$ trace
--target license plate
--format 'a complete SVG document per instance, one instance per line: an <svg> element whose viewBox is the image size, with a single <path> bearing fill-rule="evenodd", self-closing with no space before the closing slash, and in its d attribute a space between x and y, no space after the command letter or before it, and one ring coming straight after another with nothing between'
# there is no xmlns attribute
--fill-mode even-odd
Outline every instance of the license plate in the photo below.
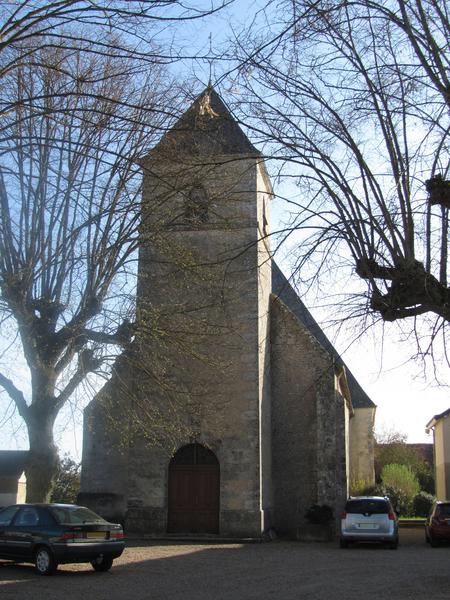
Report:
<svg viewBox="0 0 450 600"><path fill-rule="evenodd" d="M86 532L86 538L89 539L104 539L105 537L105 532L99 532L93 531L95 532Z"/></svg>
<svg viewBox="0 0 450 600"><path fill-rule="evenodd" d="M372 529L378 529L378 527L376 524L368 523L361 523L360 525L359 523L359 528L362 529L367 529L365 530Z"/></svg>

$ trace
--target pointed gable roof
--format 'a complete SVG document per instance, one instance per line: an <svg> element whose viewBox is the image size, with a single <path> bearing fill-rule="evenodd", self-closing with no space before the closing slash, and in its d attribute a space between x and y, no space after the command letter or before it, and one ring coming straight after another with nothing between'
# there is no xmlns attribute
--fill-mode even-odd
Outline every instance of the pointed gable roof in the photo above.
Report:
<svg viewBox="0 0 450 600"><path fill-rule="evenodd" d="M258 156L262 155L250 142L218 94L211 87L207 87L196 99L190 107L164 136L151 152L151 156L156 153L172 157L174 153L188 154L193 156L247 154Z"/></svg>

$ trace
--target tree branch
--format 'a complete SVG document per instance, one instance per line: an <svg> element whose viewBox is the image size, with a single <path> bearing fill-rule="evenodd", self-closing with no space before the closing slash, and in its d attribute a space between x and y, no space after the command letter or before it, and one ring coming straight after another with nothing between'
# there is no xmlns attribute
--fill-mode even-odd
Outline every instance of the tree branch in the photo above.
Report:
<svg viewBox="0 0 450 600"><path fill-rule="evenodd" d="M121 325L118 328L115 333L109 334L105 332L86 329L82 330L80 335L91 341L97 342L103 344L111 344L118 345L125 348L131 341L136 331L136 324L125 319Z"/></svg>
<svg viewBox="0 0 450 600"><path fill-rule="evenodd" d="M100 357L95 356L94 350L90 348L86 348L79 353L77 369L75 373L71 378L65 387L55 399L55 405L58 411L59 411L73 393L80 383L82 383L88 374L97 370L101 365L104 360Z"/></svg>
<svg viewBox="0 0 450 600"><path fill-rule="evenodd" d="M26 402L25 398L22 392L15 386L13 382L1 373L0 374L0 384L8 394L13 401L16 405L19 413L22 418L26 419L28 411L28 406Z"/></svg>

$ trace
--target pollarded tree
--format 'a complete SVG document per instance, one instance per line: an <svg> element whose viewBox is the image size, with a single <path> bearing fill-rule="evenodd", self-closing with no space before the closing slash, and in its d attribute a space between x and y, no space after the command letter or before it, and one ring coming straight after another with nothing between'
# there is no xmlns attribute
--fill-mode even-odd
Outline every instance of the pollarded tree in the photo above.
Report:
<svg viewBox="0 0 450 600"><path fill-rule="evenodd" d="M153 68L148 75L131 76L133 69L132 59L120 56L120 52L106 56L45 45L43 49L2 79L2 92L13 108L3 117L0 156L0 309L2 336L17 334L29 371L28 381L11 364L8 371L0 374L0 385L8 394L27 427L30 451L27 472L27 501L42 501L48 498L58 461L53 435L53 425L59 412L88 374L104 370L133 335L134 300L132 296L135 279L135 259L138 240L140 181L137 159L155 142L166 119L158 107L171 105L161 68Z"/></svg>
<svg viewBox="0 0 450 600"><path fill-rule="evenodd" d="M416 331L416 317L428 319L427 344L421 351L430 353L434 339L450 321L450 292L448 278L448 210L450 206L449 159L449 17L447 4L433 0L350 0L331 2L292 0L267 3L266 12L273 17L276 6L279 10L264 31L243 36L238 46L241 61L239 83L241 93L237 103L247 123L267 146L267 153L281 162L280 172L294 179L299 191L290 205L294 216L291 228L301 231L296 270L304 280L350 268L365 283L348 301L354 315L372 314L388 322L413 317L411 331Z"/></svg>

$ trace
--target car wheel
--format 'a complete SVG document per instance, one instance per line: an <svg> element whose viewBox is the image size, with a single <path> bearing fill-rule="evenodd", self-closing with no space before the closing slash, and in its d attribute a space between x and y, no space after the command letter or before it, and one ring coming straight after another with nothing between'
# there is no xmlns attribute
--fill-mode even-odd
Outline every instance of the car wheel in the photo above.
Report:
<svg viewBox="0 0 450 600"><path fill-rule="evenodd" d="M90 562L95 571L102 572L108 571L112 566L113 562L113 558L107 557L102 556Z"/></svg>
<svg viewBox="0 0 450 600"><path fill-rule="evenodd" d="M430 536L429 538L429 542L431 546L431 547L435 548L438 547L439 544L437 540L434 538Z"/></svg>
<svg viewBox="0 0 450 600"><path fill-rule="evenodd" d="M348 548L348 541L343 539L340 539L339 544L340 548Z"/></svg>
<svg viewBox="0 0 450 600"><path fill-rule="evenodd" d="M389 543L389 548L392 549L396 550L398 547L398 539L395 540Z"/></svg>
<svg viewBox="0 0 450 600"><path fill-rule="evenodd" d="M41 547L36 550L34 558L35 568L38 574L43 575L50 575L54 573L57 568L57 564L50 550L44 547Z"/></svg>

